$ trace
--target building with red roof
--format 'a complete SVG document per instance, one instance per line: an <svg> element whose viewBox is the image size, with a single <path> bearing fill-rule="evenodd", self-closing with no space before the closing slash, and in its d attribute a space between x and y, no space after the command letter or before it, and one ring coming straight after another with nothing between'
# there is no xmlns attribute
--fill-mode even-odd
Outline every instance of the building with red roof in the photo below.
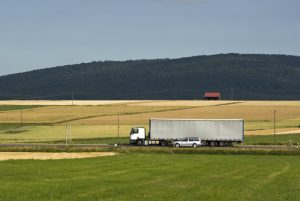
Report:
<svg viewBox="0 0 300 201"><path fill-rule="evenodd" d="M205 92L204 96L204 100L220 100L221 99L221 95L220 92Z"/></svg>

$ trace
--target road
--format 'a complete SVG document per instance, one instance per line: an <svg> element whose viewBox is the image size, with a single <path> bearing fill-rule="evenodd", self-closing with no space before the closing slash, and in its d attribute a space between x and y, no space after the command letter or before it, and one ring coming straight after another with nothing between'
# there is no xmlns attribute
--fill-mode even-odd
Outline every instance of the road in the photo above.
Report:
<svg viewBox="0 0 300 201"><path fill-rule="evenodd" d="M35 143L17 143L13 144L0 144L0 147L16 147L14 148L23 147L40 147L59 148L64 148L68 147L77 148L102 148L123 147L138 147L135 145L118 145L98 144L68 144L70 145L62 144L53 144ZM241 146L222 147L222 148L227 149L300 149L300 147L296 145L291 146L285 145L243 145ZM207 148L212 149L216 148L217 149L221 147L201 147L203 148ZM145 147L149 147L147 146L140 146L141 148Z"/></svg>

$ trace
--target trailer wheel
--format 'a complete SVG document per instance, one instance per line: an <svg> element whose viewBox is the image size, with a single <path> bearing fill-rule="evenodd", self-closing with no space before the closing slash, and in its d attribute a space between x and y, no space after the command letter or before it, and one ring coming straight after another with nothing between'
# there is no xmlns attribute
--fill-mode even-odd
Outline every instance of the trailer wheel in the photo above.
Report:
<svg viewBox="0 0 300 201"><path fill-rule="evenodd" d="M212 147L216 146L216 144L213 140L211 143L210 141L210 146Z"/></svg>
<svg viewBox="0 0 300 201"><path fill-rule="evenodd" d="M169 144L165 141L161 141L161 146L167 146Z"/></svg>
<svg viewBox="0 0 300 201"><path fill-rule="evenodd" d="M222 140L219 144L220 147L224 147L225 144Z"/></svg>
<svg viewBox="0 0 300 201"><path fill-rule="evenodd" d="M180 146L180 144L176 143L175 146L177 148L181 147Z"/></svg>
<svg viewBox="0 0 300 201"><path fill-rule="evenodd" d="M196 148L197 148L197 144L193 144L193 147Z"/></svg>

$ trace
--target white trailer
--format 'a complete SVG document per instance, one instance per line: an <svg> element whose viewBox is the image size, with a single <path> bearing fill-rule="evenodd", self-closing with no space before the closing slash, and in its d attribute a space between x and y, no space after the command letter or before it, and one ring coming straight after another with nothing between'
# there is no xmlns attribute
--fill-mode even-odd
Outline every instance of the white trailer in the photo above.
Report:
<svg viewBox="0 0 300 201"><path fill-rule="evenodd" d="M239 143L243 142L244 138L244 121L241 119L149 119L149 134L147 137L145 128L136 127L131 129L130 138L131 144L144 145L148 145L152 144L163 145L163 146L171 143L175 140L178 140L189 137L198 137L201 141L201 145L220 146L224 146L229 145L235 142Z"/></svg>

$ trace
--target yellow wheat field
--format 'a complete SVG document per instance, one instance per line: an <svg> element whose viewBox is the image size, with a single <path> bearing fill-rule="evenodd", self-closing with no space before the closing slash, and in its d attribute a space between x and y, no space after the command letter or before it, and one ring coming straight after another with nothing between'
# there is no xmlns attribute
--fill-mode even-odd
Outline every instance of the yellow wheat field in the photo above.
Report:
<svg viewBox="0 0 300 201"><path fill-rule="evenodd" d="M226 119L244 119L246 134L251 135L261 135L272 134L273 130L273 126L274 110L276 110L276 122L277 130L279 134L298 132L300 124L300 101L201 101L197 100L193 101L152 101L147 100L143 101L83 101L72 106L65 104L71 101L0 101L0 109L2 105L44 105L41 107L24 109L0 110L0 138L0 142L17 141L44 141L56 139L63 139L66 134L65 124L72 125L74 138L85 138L116 137L118 131L117 127L118 123L121 125L119 131L119 136L128 136L131 127L136 126L142 126L147 127L149 118L181 118ZM20 129L21 120L24 125ZM11 123L14 127L9 126Z"/></svg>

